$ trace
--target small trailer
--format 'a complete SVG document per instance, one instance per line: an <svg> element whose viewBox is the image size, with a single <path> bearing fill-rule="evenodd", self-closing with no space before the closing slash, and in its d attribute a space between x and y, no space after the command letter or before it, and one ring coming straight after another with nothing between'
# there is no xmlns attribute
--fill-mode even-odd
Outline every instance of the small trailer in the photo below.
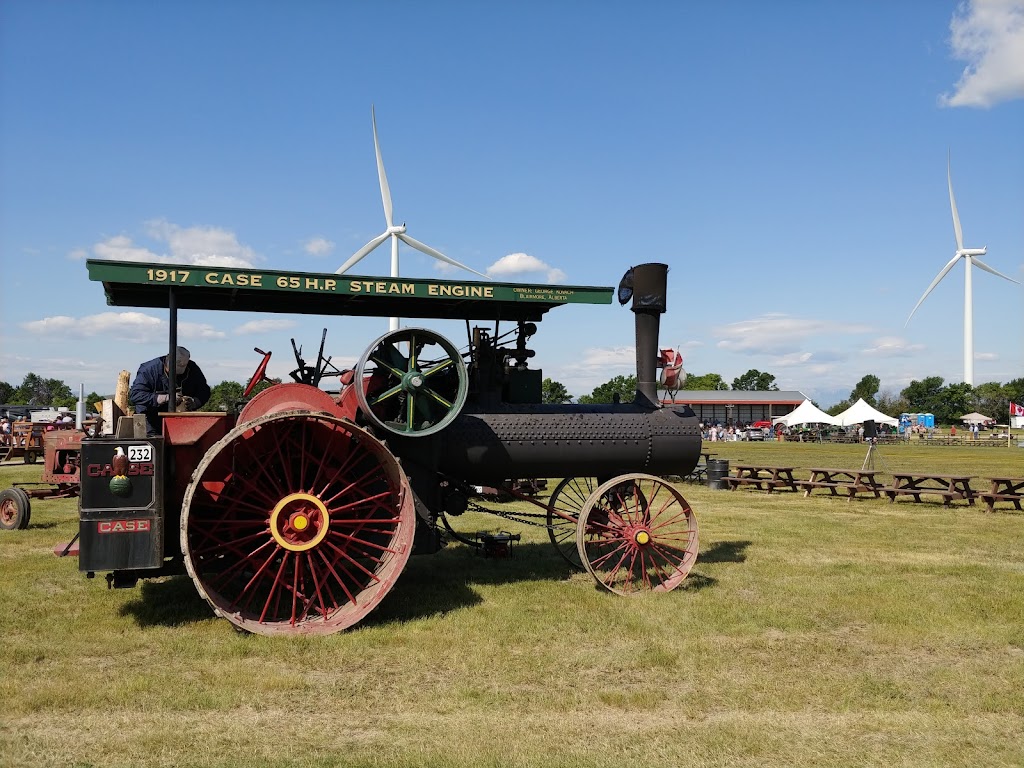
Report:
<svg viewBox="0 0 1024 768"><path fill-rule="evenodd" d="M193 309L351 316L465 319L468 345L462 350L432 329L407 327L384 334L367 345L353 370L340 372L341 394L331 395L317 386L330 367L322 352L314 366L299 362L290 382L272 385L248 400L236 415L224 412L167 413L159 436L147 437L140 419L122 418L113 437L84 437L80 443L79 569L91 575L104 571L111 586L133 586L139 579L186 572L215 612L242 630L263 634L328 634L350 627L368 614L394 588L411 554L437 552L451 537L449 521L471 507L475 486L499 487L506 479L565 478L545 501L520 494L540 507L551 539L562 556L590 572L602 587L623 594L671 590L683 581L698 556L697 518L677 487L660 476L689 474L698 461L702 442L696 417L686 406L662 407L657 399L658 327L666 305L667 266L647 263L628 270L617 291L620 304L631 303L637 334L637 393L633 402L602 405L542 404L542 371L528 364L534 353L527 345L547 311L569 303L612 304L613 287L531 285L191 267L89 260L89 278L102 284L109 305L168 309L170 356L177 346L178 311ZM262 356L246 389L247 398L264 378L272 352L257 351ZM473 544L499 555L514 536L502 534Z"/></svg>

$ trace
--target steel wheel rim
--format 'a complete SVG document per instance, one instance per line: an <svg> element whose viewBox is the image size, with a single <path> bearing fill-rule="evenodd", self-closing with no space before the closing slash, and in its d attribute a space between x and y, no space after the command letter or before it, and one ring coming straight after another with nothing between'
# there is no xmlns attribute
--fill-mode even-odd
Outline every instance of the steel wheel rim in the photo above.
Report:
<svg viewBox="0 0 1024 768"><path fill-rule="evenodd" d="M635 474L615 478L602 485L592 493L580 516L577 531L577 541L580 557L587 570L602 587L617 594L632 595L648 592L667 592L679 585L695 563L698 551L698 530L696 518L687 502L675 487L652 475Z"/></svg>
<svg viewBox="0 0 1024 768"><path fill-rule="evenodd" d="M396 460L379 441L353 424L324 413L288 411L265 415L236 427L209 450L193 475L185 495L181 523L181 544L187 571L214 611L245 631L263 634L331 634L355 624L380 603L401 573L411 552L416 518L408 483Z"/></svg>
<svg viewBox="0 0 1024 768"><path fill-rule="evenodd" d="M7 530L13 530L17 528L20 514L15 499L10 497L5 497L0 500L0 528Z"/></svg>
<svg viewBox="0 0 1024 768"><path fill-rule="evenodd" d="M561 556L571 565L580 570L584 570L577 545L577 531L579 516L589 497L599 484L594 477L568 477L561 481L550 496L547 511L547 523L549 539Z"/></svg>
<svg viewBox="0 0 1024 768"><path fill-rule="evenodd" d="M361 410L374 424L396 434L415 436L426 436L440 431L459 415L468 394L468 373L458 350L441 335L425 329L405 328L385 334L372 343L361 357L356 367L355 382L357 399ZM367 376L375 389L367 394Z"/></svg>

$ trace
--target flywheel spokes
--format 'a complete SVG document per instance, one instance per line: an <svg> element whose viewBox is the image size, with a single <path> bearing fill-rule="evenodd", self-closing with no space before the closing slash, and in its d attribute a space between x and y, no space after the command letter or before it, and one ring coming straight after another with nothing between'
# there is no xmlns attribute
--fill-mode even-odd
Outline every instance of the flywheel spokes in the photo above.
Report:
<svg viewBox="0 0 1024 768"><path fill-rule="evenodd" d="M361 410L371 422L393 433L412 436L426 436L441 430L457 417L465 402L468 391L468 374L464 363L456 348L441 335L425 329L405 328L385 334L373 343L361 357L356 367L357 397Z"/></svg>

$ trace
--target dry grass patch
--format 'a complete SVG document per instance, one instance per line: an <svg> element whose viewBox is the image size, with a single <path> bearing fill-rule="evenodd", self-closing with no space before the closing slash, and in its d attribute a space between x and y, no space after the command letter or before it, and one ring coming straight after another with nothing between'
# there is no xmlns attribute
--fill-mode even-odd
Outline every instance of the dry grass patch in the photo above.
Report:
<svg viewBox="0 0 1024 768"><path fill-rule="evenodd" d="M0 766L536 766L1007 766L1024 764L1024 574L1021 567L1024 515L966 507L778 495L682 486L701 524L701 557L683 587L668 595L623 599L598 591L588 577L571 574L542 531L484 517L465 516L466 530L509 528L525 534L512 560L487 560L457 545L435 556L413 558L397 587L361 627L333 637L284 639L241 635L213 615L186 578L164 579L121 592L78 575L76 563L53 558L49 548L74 534L75 501L33 503L32 529L0 533L0 698ZM1020 454L994 449L912 448L898 458L918 469L960 471L935 459L967 463L980 454L991 474L1011 473ZM807 449L857 446L721 444L747 460L800 465L860 466L854 454L820 457ZM0 486L31 472L0 465Z"/></svg>

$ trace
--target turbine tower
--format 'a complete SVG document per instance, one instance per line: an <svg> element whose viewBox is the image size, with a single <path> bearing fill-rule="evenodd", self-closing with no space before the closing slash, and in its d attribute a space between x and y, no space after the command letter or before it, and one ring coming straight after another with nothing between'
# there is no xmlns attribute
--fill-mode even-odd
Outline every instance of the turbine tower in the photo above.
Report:
<svg viewBox="0 0 1024 768"><path fill-rule="evenodd" d="M354 254L337 270L335 274L343 274L388 239L391 238L391 278L399 278L399 240L403 241L408 245L434 258L473 273L485 279L490 279L485 275L444 255L435 249L407 235L405 223L396 226L393 221L393 212L391 196L379 144L375 118L375 110L371 106L371 115L379 181L386 223L386 230L371 240ZM399 326L399 319L394 317L390 319L390 330L397 330Z"/></svg>
<svg viewBox="0 0 1024 768"><path fill-rule="evenodd" d="M940 281L947 275L959 259L963 258L965 267L964 320L964 382L973 386L974 361L973 344L972 266L975 265L990 273L1014 283L1018 282L990 267L977 257L987 254L987 247L978 248L964 248L961 226L951 181L950 160L947 155L947 178L954 230L957 249L954 256L943 268L928 287L909 315L905 327L923 302Z"/></svg>

